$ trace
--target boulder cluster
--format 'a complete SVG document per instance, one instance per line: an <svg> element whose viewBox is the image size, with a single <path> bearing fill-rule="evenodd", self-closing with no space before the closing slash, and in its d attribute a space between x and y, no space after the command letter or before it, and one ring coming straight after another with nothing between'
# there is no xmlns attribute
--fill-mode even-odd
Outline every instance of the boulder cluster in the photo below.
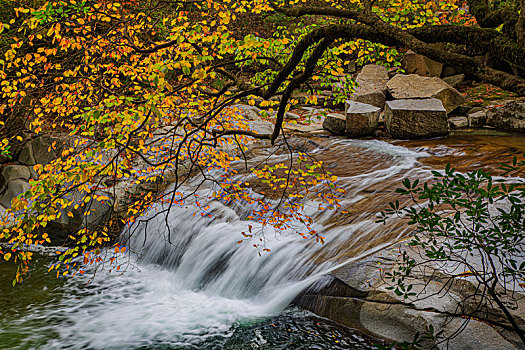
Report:
<svg viewBox="0 0 525 350"><path fill-rule="evenodd" d="M45 166L60 155L61 149L65 144L63 138L43 135L25 141L15 153L14 157L1 159L0 170L0 217L4 216L6 209L11 207L13 199L27 192L30 188L30 181L38 179L38 175L34 170L34 166L38 164ZM61 209L61 214L54 220L47 223L47 230L53 233L50 236L54 244L61 244L70 233L84 227L92 227L104 224L112 213L112 206L110 200L104 201L96 200L94 196L102 196L109 199L113 195L107 191L95 191L88 202L84 201L85 195L76 189L64 195L66 199L71 201L70 207Z"/></svg>
<svg viewBox="0 0 525 350"><path fill-rule="evenodd" d="M404 56L403 69L406 74L401 74L378 65L365 65L355 79L358 88L348 97L343 114L333 113L327 114L322 127L334 134L352 137L359 137L377 134L377 128L383 124L391 137L401 139L413 139L445 136L450 133L450 129L487 127L494 127L500 130L525 132L525 103L512 101L501 108L486 109L479 107L473 108L465 105L465 96L455 89L465 81L464 74L452 74L451 68L410 51ZM342 83L335 83L335 90L340 90Z"/></svg>
<svg viewBox="0 0 525 350"><path fill-rule="evenodd" d="M334 134L352 137L360 137L374 134L382 121L393 138L412 139L447 135L450 130L448 118L448 114L464 103L465 97L453 87L438 77L427 77L416 74L397 74L390 78L389 73L385 67L377 65L365 65L356 78L357 88L345 103L345 115L334 113L327 115L323 127ZM428 69L423 72L428 73Z"/></svg>

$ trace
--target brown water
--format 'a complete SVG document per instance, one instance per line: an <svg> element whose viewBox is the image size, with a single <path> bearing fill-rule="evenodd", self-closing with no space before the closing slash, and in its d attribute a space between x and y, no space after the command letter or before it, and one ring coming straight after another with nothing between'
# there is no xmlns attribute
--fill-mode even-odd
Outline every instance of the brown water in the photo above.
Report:
<svg viewBox="0 0 525 350"><path fill-rule="evenodd" d="M418 141L401 141L392 143L412 149L425 151L432 156L422 159L422 163L433 167L437 169L443 169L447 163L451 163L456 169L463 172L481 169L492 174L501 174L499 167L501 163L510 163L514 156L521 157L525 152L525 136L521 134L516 134L501 132L493 130L478 129L474 130L457 131L447 138L441 138L432 140Z"/></svg>
<svg viewBox="0 0 525 350"><path fill-rule="evenodd" d="M448 162L459 171L463 172L480 169L487 171L494 175L502 175L501 163L510 163L514 156L521 157L525 151L525 136L521 135L481 129L456 132L447 137L428 140L405 141L388 139L380 140L371 139L353 140L341 138L297 138L289 141L292 148L299 151L307 152L316 159L323 161L325 169L338 176L338 184L347 191L342 204L347 213L334 215L329 211L322 213L311 213L318 223L322 223L324 231L330 233L329 238L322 249L313 254L318 263L329 261L340 262L373 248L395 242L409 233L406 225L403 221L391 222L388 227L375 223L378 212L388 208L388 203L397 199L395 192L404 178L426 180L431 180L431 170L443 170ZM262 158L271 164L284 159L276 158L273 162L269 156L272 152L266 144L251 152L257 157L251 160L250 165L254 164Z"/></svg>

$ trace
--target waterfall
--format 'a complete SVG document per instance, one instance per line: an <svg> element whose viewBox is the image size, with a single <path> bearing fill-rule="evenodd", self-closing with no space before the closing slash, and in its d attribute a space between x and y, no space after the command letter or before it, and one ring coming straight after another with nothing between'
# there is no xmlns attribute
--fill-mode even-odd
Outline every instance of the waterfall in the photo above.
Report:
<svg viewBox="0 0 525 350"><path fill-rule="evenodd" d="M325 273L382 247L406 232L388 228L374 222L379 199L384 205L390 198L375 198L369 199L370 195L389 187L392 192L404 176L420 176L428 171L417 167L417 158L426 156L425 152L417 152L379 141L331 140L310 151L320 157L328 157L339 163L346 162L350 173L340 177L340 185L348 191L342 207L360 209L344 217L334 219L329 212L316 213L314 204L310 210L317 223L315 228L325 236L327 242L324 246L313 239L305 240L291 232L275 233L268 229L265 233L265 245L272 251L259 254L250 242L237 243L250 224L255 232L264 229L259 223L243 220L245 208L227 206L215 200L209 200L211 217L196 215L191 200L183 206L173 206L167 215L158 215L166 204L159 204L143 216L147 223L141 222L123 232L122 241L128 248L130 259L123 275L101 272L86 286L89 277L80 276L66 280L63 297L48 308L44 307L15 321L20 324L45 321L47 326L40 326L41 331L55 334L45 344L45 348L88 348L101 349L162 346L197 347L209 337L229 337L232 333L232 325L247 321L279 314L298 294ZM199 189L199 198L208 198L214 187ZM26 341L31 342L33 335L29 334Z"/></svg>

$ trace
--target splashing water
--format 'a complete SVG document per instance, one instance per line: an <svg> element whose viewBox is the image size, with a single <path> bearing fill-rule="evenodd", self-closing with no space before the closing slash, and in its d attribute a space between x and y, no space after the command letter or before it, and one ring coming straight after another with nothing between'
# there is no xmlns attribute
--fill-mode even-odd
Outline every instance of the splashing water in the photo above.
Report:
<svg viewBox="0 0 525 350"><path fill-rule="evenodd" d="M156 214L160 204L144 216L150 219L147 226L142 223L123 233L122 238L130 253L130 264L123 276L99 272L88 285L88 277L82 276L42 283L38 288L52 288L53 297L41 303L28 305L26 310L15 315L11 310L0 324L1 348L79 349L166 348L272 348L276 345L262 335L279 315L288 315L285 322L300 323L308 318L304 312L283 312L290 302L321 275L340 265L385 246L406 232L400 229L386 228L374 222L376 210L389 199L369 196L389 187L393 189L403 176L420 176L429 172L417 168L419 158L428 154L377 141L332 141L311 151L319 156L347 163L342 168L346 176L340 176L340 185L348 191L342 207L359 208L355 214L341 219L332 218L329 212L316 213L314 204L310 213L318 224L317 230L322 231L328 243L324 245L287 232L277 235L272 232L265 234L265 244L272 252L259 255L251 245L236 243L249 224L256 230L263 229L258 223L241 220L243 208L230 208L216 201L209 202L213 218L194 217L191 209L174 205L167 218ZM319 348L334 348L338 346L370 348L367 340L357 337L352 343L316 343ZM291 348L304 348L304 334ZM212 188L200 190L201 198L205 198ZM226 339L234 339L245 346L233 345ZM260 328L253 326L255 322L264 322Z"/></svg>

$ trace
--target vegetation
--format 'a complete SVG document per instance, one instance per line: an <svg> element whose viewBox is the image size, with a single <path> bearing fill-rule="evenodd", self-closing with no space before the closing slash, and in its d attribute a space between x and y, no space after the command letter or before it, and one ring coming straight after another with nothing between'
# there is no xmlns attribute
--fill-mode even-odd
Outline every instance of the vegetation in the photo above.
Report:
<svg viewBox="0 0 525 350"><path fill-rule="evenodd" d="M391 209L381 214L381 221L392 215L404 216L415 230L409 241L412 253L404 251L398 268L385 276L393 285L389 288L406 299L418 297L420 292L415 292L413 277L423 272L429 278L418 280L428 284L438 279L443 286L439 293L446 293L462 280L469 279L475 286L470 294L461 301L457 313L469 318L485 319L489 308L499 309L506 321L502 326L514 330L525 344L525 331L510 312L518 307L519 294L523 289L525 278L525 220L525 186L522 177L507 178L495 177L480 170L463 174L448 166L443 172L433 171L434 180L420 185L418 179L413 182L407 179L403 182L404 187L396 190L399 195L410 199L407 205L400 205L398 201L390 203ZM515 157L511 165L502 166L507 174L522 175L525 161L518 161ZM441 271L433 273L427 271Z"/></svg>
<svg viewBox="0 0 525 350"><path fill-rule="evenodd" d="M85 227L69 235L68 250L60 254L61 263L54 267L63 274L82 272L79 262L103 263L99 249L111 242L111 232L135 221L153 202L164 201L173 205L183 203L199 186L183 194L180 189L187 178L199 172L204 180L217 183L216 198L226 201L259 202L262 209L249 218L281 231L299 220L304 227L294 228L301 236L324 240L311 226L312 220L304 211L300 199L315 191L322 202L319 208L337 210L342 190L335 186L335 177L323 169L320 163L299 152L286 163L261 165L249 170L254 177L267 184L281 199L276 205L250 191L250 182L226 180L236 173L231 163L238 161L250 139L265 140L290 149L283 129L285 112L297 102L292 95L297 88L310 91L308 101L316 103L316 93L340 79L350 58L355 57L359 63L375 62L388 66L399 66L400 51L410 48L435 60L459 67L472 77L524 95L523 63L524 1L467 1L469 13L463 2L452 0L436 2L420 0L342 1L236 0L172 1L2 0L0 78L2 153L16 156L27 142L41 134L59 134L64 142L59 157L48 164L35 165L39 180L32 180L30 191L15 199L2 224L14 221L3 233L3 238L13 246L0 252L5 260L14 259L22 263L16 280L21 279L32 254L19 249L24 245L40 244L50 240L47 225L81 207L91 206L93 201L111 203L116 213L105 227ZM156 183L169 172L175 173L171 192L146 191L128 202L125 210L119 212L113 199L99 191L113 189L118 182ZM259 133L248 125L234 105L241 100L253 104L256 98L263 99L262 105L276 107L273 133ZM240 35L241 21L247 18L256 22L261 16L273 22L275 32L264 31ZM250 231L245 237L259 249L265 250L263 237ZM338 98L345 97L354 87L353 82L347 81ZM165 142L151 142L160 131ZM235 145L240 153L227 152L228 145ZM146 166L139 170L133 167L138 163ZM488 57L482 62L477 59L481 54ZM117 245L114 251L123 252L124 248ZM444 49L434 43L447 43ZM202 214L209 215L203 205Z"/></svg>

